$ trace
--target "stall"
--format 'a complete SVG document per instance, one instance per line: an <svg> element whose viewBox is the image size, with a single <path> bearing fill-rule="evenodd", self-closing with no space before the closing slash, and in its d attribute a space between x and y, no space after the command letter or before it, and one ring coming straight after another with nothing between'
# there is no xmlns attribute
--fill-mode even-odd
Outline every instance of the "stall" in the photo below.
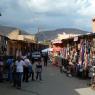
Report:
<svg viewBox="0 0 95 95"><path fill-rule="evenodd" d="M80 66L80 68L78 68L78 71L81 72L81 77L83 78L87 78L88 76L88 68L91 63L92 63L93 53L95 49L94 42L95 44L95 39L94 41L95 37L95 33L90 33L92 34L89 34L77 36L73 38L66 39L64 40L63 38L62 42L64 45L63 50L64 56L63 54L64 58L68 59L69 62L70 60L75 67ZM73 70L76 71L77 74L77 70Z"/></svg>
<svg viewBox="0 0 95 95"><path fill-rule="evenodd" d="M52 55L52 64L57 65L58 65L58 56L60 55L57 55L61 52L63 45L63 44L61 40L56 39L52 41L53 54Z"/></svg>

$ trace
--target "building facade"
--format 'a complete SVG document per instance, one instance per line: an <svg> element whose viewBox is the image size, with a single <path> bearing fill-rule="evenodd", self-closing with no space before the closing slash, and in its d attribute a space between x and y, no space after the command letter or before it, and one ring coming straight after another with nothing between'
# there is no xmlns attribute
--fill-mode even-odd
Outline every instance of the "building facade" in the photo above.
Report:
<svg viewBox="0 0 95 95"><path fill-rule="evenodd" d="M0 35L0 56L6 55L7 50L7 46L8 38L4 36Z"/></svg>

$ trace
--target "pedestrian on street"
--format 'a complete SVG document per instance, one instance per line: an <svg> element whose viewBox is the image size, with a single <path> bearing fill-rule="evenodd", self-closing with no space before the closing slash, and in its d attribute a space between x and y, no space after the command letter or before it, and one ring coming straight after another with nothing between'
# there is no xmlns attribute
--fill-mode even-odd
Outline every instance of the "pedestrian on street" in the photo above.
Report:
<svg viewBox="0 0 95 95"><path fill-rule="evenodd" d="M42 80L42 65L40 61L36 64L35 72L36 70L36 79L37 81L39 77L39 80Z"/></svg>
<svg viewBox="0 0 95 95"><path fill-rule="evenodd" d="M16 67L15 60L14 60L12 68L12 75L13 83L13 87L16 87L17 78Z"/></svg>
<svg viewBox="0 0 95 95"><path fill-rule="evenodd" d="M28 82L29 76L29 72L30 68L28 67L31 67L31 63L29 59L30 58L25 57L24 62L25 64L24 68L23 81Z"/></svg>
<svg viewBox="0 0 95 95"><path fill-rule="evenodd" d="M44 66L47 66L48 60L48 52L46 52L43 56Z"/></svg>
<svg viewBox="0 0 95 95"><path fill-rule="evenodd" d="M3 82L3 67L4 65L2 57L0 57L0 82Z"/></svg>
<svg viewBox="0 0 95 95"><path fill-rule="evenodd" d="M16 84L15 84L17 87L17 89L21 89L21 84L23 71L23 68L25 65L24 61L22 60L20 56L18 56L17 59L16 64L15 62L16 66L16 73L17 77Z"/></svg>
<svg viewBox="0 0 95 95"><path fill-rule="evenodd" d="M29 77L32 77L31 80L34 81L35 80L34 77L34 73L33 66L32 62L29 66ZM33 76L31 76L31 75L32 75Z"/></svg>
<svg viewBox="0 0 95 95"><path fill-rule="evenodd" d="M62 59L63 57L61 53L59 51L58 56L58 65L60 68L60 72L62 72L62 67L63 67L62 63Z"/></svg>
<svg viewBox="0 0 95 95"><path fill-rule="evenodd" d="M8 81L12 82L12 69L13 61L13 57L11 56L10 55L7 61L8 73Z"/></svg>

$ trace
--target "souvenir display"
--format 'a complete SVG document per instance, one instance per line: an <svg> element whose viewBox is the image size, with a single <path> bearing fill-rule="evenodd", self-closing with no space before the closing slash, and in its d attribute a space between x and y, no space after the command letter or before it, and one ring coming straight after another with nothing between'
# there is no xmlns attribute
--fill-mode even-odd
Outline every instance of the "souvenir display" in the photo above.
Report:
<svg viewBox="0 0 95 95"><path fill-rule="evenodd" d="M68 63L72 62L74 65L72 65L74 70L72 71L76 71L75 72L77 76L77 70L79 74L80 72L79 76L82 76L84 78L88 77L88 73L89 67L92 63L93 57L94 57L93 53L95 50L95 38L92 39L91 37L91 39L87 37L88 38L79 38L81 39L77 38L79 39L75 42L75 41L70 42L72 43L68 43L65 45L64 46L62 50L64 50L62 52L64 59L65 59L71 62ZM64 42L63 43L64 45ZM80 67L82 68L79 68Z"/></svg>

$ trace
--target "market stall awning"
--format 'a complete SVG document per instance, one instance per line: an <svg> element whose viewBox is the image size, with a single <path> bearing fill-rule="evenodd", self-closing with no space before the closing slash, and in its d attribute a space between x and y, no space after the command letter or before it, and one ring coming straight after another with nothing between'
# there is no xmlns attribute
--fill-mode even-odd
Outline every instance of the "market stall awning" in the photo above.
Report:
<svg viewBox="0 0 95 95"><path fill-rule="evenodd" d="M50 52L54 50L51 48L45 48L47 49L43 49L42 52Z"/></svg>
<svg viewBox="0 0 95 95"><path fill-rule="evenodd" d="M62 41L58 39L55 39L53 40L52 41L53 44L60 43L61 45Z"/></svg>

